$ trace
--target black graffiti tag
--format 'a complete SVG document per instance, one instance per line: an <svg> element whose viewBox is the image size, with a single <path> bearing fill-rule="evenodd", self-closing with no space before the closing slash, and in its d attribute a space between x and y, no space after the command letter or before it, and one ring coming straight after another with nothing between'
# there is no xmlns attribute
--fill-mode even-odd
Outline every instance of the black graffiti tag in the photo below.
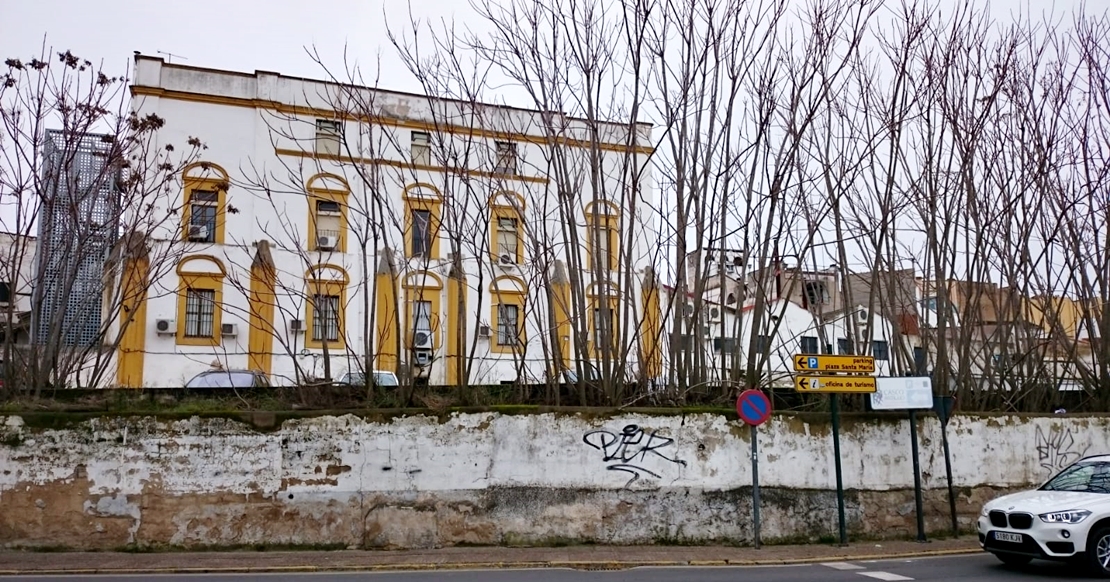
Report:
<svg viewBox="0 0 1110 582"><path fill-rule="evenodd" d="M632 475L626 486L637 480L644 474L659 478L658 474L639 465L650 455L656 456L670 462L686 466L686 462L666 455L661 450L674 444L674 439L660 436L655 433L647 434L637 425L631 424L625 426L619 435L608 431L592 431L585 434L582 439L586 444L603 452L603 462L609 463L607 470L626 472Z"/></svg>

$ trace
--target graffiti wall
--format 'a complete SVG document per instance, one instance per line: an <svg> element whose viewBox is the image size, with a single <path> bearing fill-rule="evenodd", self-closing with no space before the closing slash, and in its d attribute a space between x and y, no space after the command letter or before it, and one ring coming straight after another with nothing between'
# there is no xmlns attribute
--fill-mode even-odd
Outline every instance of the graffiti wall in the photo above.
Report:
<svg viewBox="0 0 1110 582"><path fill-rule="evenodd" d="M716 542L743 543L750 534L751 459L748 429L719 415L582 417L574 415L501 415L489 413L455 415L448 418L410 417L375 423L351 416L291 420L267 433L225 418L163 422L148 418L98 418L65 430L30 430L18 416L0 419L0 544L117 547L129 544L343 544L360 547L429 547L455 544ZM958 416L948 425L962 522L970 525L982 502L999 493L1036 484L1083 455L1110 451L1110 419L1056 416L1030 418ZM760 479L763 490L763 533L766 538L820 538L835 531L834 470L830 424L820 417L777 416L760 429ZM842 451L850 530L871 535L903 535L913 528L912 464L907 422L889 417L844 419ZM919 427L928 524L942 531L948 521L940 425L926 418Z"/></svg>

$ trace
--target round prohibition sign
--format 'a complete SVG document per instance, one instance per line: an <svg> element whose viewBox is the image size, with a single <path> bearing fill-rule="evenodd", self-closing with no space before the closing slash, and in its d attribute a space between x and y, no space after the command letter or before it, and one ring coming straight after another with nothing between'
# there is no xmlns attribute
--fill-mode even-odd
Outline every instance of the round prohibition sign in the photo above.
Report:
<svg viewBox="0 0 1110 582"><path fill-rule="evenodd" d="M748 425L755 426L762 424L768 420L772 411L772 406L770 400L761 390L749 389L741 393L737 399L736 408L741 419Z"/></svg>

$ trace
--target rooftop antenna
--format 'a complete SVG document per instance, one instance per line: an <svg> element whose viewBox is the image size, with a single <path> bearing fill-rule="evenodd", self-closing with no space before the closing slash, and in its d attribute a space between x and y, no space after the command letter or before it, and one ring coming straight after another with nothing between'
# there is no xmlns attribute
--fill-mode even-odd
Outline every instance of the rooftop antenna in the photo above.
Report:
<svg viewBox="0 0 1110 582"><path fill-rule="evenodd" d="M156 50L156 53L164 55L167 57L167 62L172 64L172 58L176 57L184 60L188 60L186 57L168 52L164 51Z"/></svg>

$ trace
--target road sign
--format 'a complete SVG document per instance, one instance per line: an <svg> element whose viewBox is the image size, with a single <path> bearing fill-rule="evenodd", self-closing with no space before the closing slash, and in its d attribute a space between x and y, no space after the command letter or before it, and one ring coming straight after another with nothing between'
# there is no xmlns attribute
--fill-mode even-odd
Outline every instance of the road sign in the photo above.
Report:
<svg viewBox="0 0 1110 582"><path fill-rule="evenodd" d="M833 393L874 393L876 389L876 378L867 376L797 376L795 384L796 389L800 392Z"/></svg>
<svg viewBox="0 0 1110 582"><path fill-rule="evenodd" d="M870 397L872 408L876 410L897 410L930 409L934 406L931 379L927 377L882 377L877 379L876 390Z"/></svg>
<svg viewBox="0 0 1110 582"><path fill-rule="evenodd" d="M875 364L873 356L825 355L810 355L798 354L793 357L794 371L815 372L869 373L875 372Z"/></svg>
<svg viewBox="0 0 1110 582"><path fill-rule="evenodd" d="M749 389L741 393L737 400L736 408L739 415L742 420L749 425L754 426L762 424L768 420L771 414L772 408L771 402L763 392L759 390Z"/></svg>

